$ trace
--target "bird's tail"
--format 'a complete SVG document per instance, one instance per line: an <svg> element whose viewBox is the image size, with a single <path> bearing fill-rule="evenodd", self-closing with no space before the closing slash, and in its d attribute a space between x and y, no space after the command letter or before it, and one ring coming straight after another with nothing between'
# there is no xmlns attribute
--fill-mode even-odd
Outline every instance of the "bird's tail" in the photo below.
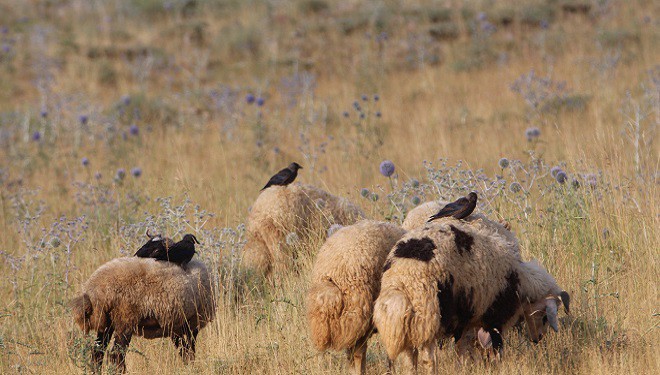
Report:
<svg viewBox="0 0 660 375"><path fill-rule="evenodd" d="M408 336L410 324L410 320L413 312L411 303L403 291L394 289L382 292L375 303L374 309L373 320L390 359L393 360L405 349L406 344L409 340Z"/></svg>
<svg viewBox="0 0 660 375"><path fill-rule="evenodd" d="M314 284L309 292L307 304L308 314L307 314L312 340L317 349L324 350L332 346L332 334L340 319L344 304L342 292L332 280L325 279L320 282Z"/></svg>

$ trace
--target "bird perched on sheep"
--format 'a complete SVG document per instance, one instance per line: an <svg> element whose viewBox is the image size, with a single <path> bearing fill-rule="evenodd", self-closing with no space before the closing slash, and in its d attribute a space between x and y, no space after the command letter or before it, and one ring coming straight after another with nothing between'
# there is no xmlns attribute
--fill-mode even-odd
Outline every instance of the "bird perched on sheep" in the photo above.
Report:
<svg viewBox="0 0 660 375"><path fill-rule="evenodd" d="M444 217L448 217L451 216L457 219L462 219L466 218L473 212L476 207L477 199L477 192L470 192L467 197L462 197L455 201L447 204L442 208L435 214L430 217L427 221L428 222Z"/></svg>
<svg viewBox="0 0 660 375"><path fill-rule="evenodd" d="M144 245L136 252L135 256L146 258L153 258L160 261L166 261L177 264L184 267L192 258L196 252L195 249L195 244L199 244L199 242L195 236L191 234L186 234L181 241L174 243L168 238L162 238L159 236L154 237Z"/></svg>
<svg viewBox="0 0 660 375"><path fill-rule="evenodd" d="M295 246L286 246L286 238L291 233L296 233L297 244L304 244L311 238L319 238L323 239L328 228L333 224L349 225L365 217L362 210L344 198L332 195L319 188L309 185L296 183L285 187L279 186L273 186L261 192L257 199L252 206L248 216L246 227L247 241L243 254L243 266L267 277L271 276L272 272L287 269L296 254L286 253Z"/></svg>
<svg viewBox="0 0 660 375"><path fill-rule="evenodd" d="M329 238L320 249L312 270L311 285L307 298L307 315L312 341L318 350L346 350L352 371L356 374L364 374L366 367L366 355L367 341L373 330L372 320L373 304L380 290L380 278L384 262L391 248L406 232L399 226L389 223L366 220L340 229Z"/></svg>
<svg viewBox="0 0 660 375"><path fill-rule="evenodd" d="M137 251L133 256L144 258L148 258L152 257L157 252L162 251L162 249L166 249L174 245L174 241L171 239L158 234L153 235L149 233L149 229L147 229L146 234L148 241L141 247Z"/></svg>
<svg viewBox="0 0 660 375"><path fill-rule="evenodd" d="M114 333L115 340L113 348L109 355L110 360L121 372L125 371L125 354L133 335L141 336L148 339L163 337L171 337L185 363L194 358L196 337L199 330L212 320L215 314L215 307L208 270L204 264L196 260L190 261L185 269L169 262L159 262L153 259L133 257L116 258L106 263L97 269L84 284L82 294L71 302L72 312L75 321L85 333L96 332L97 336L92 361L95 371L99 371L108 345Z"/></svg>
<svg viewBox="0 0 660 375"><path fill-rule="evenodd" d="M510 247L510 243L491 227L478 221L469 223L450 218L444 218L408 232L394 246L385 264L380 294L374 305L374 322L391 362L404 352L416 368L418 351L423 353L422 360L430 365L434 373L437 368L437 340L453 337L460 352L469 345L464 341L475 336L485 348L499 354L502 347L501 333L523 318L527 323L530 340L539 341L549 323L557 331L557 308L562 303L568 312L568 294L560 289L553 277L535 261L523 262L518 252Z"/></svg>
<svg viewBox="0 0 660 375"><path fill-rule="evenodd" d="M299 169L304 169L298 163L294 162L287 167L281 170L276 174L271 177L265 186L261 189L262 191L266 189L271 186L284 186L288 185L294 181L297 176Z"/></svg>
<svg viewBox="0 0 660 375"><path fill-rule="evenodd" d="M195 244L199 244L199 242L195 236L191 234L186 234L181 241L178 242L168 248L163 248L156 252L153 257L154 259L162 261L167 261L184 267L192 258L196 252L195 249Z"/></svg>
<svg viewBox="0 0 660 375"><path fill-rule="evenodd" d="M410 211L407 215L402 225L405 230L411 230L425 225L431 215L435 214L448 204L442 201L430 201L421 204ZM518 240L513 232L510 231L508 223L504 223L491 220L482 213L472 212L470 215L462 219L463 220L468 222L479 221L494 230L500 235L505 237L519 253L519 245Z"/></svg>

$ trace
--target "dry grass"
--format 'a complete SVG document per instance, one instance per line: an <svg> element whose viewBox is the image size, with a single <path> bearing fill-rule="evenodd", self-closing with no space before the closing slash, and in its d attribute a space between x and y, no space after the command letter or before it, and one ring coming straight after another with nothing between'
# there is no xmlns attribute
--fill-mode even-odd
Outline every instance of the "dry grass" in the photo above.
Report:
<svg viewBox="0 0 660 375"><path fill-rule="evenodd" d="M507 336L506 359L498 366L458 365L450 346L442 353L441 371L459 373L519 373L650 374L660 372L660 354L653 338L658 333L659 223L658 181L660 156L652 135L660 121L658 5L651 1L592 2L589 15L563 13L557 1L513 2L407 2L403 13L398 2L327 2L327 9L310 0L287 2L241 2L173 1L171 10L158 0L104 1L12 1L0 7L0 44L8 47L0 52L0 114L2 226L0 276L0 373L79 373L86 340L73 324L66 303L90 274L104 262L136 247L143 239L126 228L153 215L171 221L174 216L154 198L171 196L176 207L186 198L215 215L196 227L191 203L184 214L194 228L181 221L158 224L172 235L183 229L204 235L203 257L219 269L220 282L237 282L231 260L240 255L240 235L211 229L238 227L268 176L295 159L304 166L299 178L357 202L371 218L400 220L386 196L391 193L419 194L403 184L415 177L428 187L426 199L456 197L464 186L436 189L422 162L448 158L450 166L462 159L464 169L512 178L497 166L501 157L550 166L562 163L570 178L590 173L598 175L596 187L561 185L545 175L523 200L512 194L485 193L482 209L511 221L527 258L537 257L573 296L572 316L562 319L562 330L535 346L513 332ZM200 334L197 363L185 368L167 340L134 340L127 362L130 373L315 373L344 373L343 353L315 353L307 337L304 300L312 256L301 258L299 274L284 275L274 288L239 290L227 285L218 289L218 318ZM584 107L556 103L543 111L531 109L509 86L529 70L556 83L565 81L568 92L584 101ZM52 246L51 224L64 214L69 219L85 215L84 241L73 243L69 267L64 250L71 228L58 232L62 245ZM430 18L423 15L438 6L446 6L461 35L454 41L437 41L429 37ZM74 181L107 190L111 203L84 204ZM476 13L484 8L488 22L501 12L515 14L514 23L487 34ZM376 336L369 342L368 373L384 373L385 355ZM641 136L638 147L623 132L636 116L629 103L640 105L640 129L628 133ZM382 159L395 161L398 177L394 186L377 171ZM547 10L555 10L547 29L522 21ZM527 142L524 130L534 125L542 130L538 141ZM263 108L244 101L249 92L266 99ZM376 203L359 196L363 186L381 196ZM128 174L120 184L111 179L119 167ZM361 122L352 104L356 100L366 112ZM144 172L138 179L129 175L134 166ZM133 122L140 128L138 137L128 131ZM304 249L312 253L321 245L316 241ZM81 125L79 115L90 116L87 124ZM131 96L129 104L121 104L123 94ZM82 157L90 158L90 166L81 166ZM37 130L42 139L31 140Z"/></svg>

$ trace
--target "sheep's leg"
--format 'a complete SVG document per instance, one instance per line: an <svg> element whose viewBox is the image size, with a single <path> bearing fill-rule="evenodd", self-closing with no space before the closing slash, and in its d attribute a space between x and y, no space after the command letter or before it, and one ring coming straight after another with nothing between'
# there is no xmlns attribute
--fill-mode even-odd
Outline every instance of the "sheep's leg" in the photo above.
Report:
<svg viewBox="0 0 660 375"><path fill-rule="evenodd" d="M126 371L125 357L132 337L132 332L125 332L116 334L114 344L110 356L111 361L120 373L125 373Z"/></svg>
<svg viewBox="0 0 660 375"><path fill-rule="evenodd" d="M434 375L438 373L437 362L437 357L438 353L436 341L433 341L423 347L422 360L425 364L425 366L429 369L429 373Z"/></svg>
<svg viewBox="0 0 660 375"><path fill-rule="evenodd" d="M353 374L358 375L362 375L366 373L366 358L367 342L370 335L365 335L356 342L355 346L347 350L347 354L350 367Z"/></svg>
<svg viewBox="0 0 660 375"><path fill-rule="evenodd" d="M395 370L394 367L394 361L388 357L387 362L388 366L388 370L387 370L386 374L391 375L393 375Z"/></svg>
<svg viewBox="0 0 660 375"><path fill-rule="evenodd" d="M185 364L187 364L195 359L195 354L196 338L198 333L198 329L194 329L190 330L186 328L181 335L177 334L173 334L171 338L176 348L179 349L179 353L181 357Z"/></svg>
<svg viewBox="0 0 660 375"><path fill-rule="evenodd" d="M100 373L104 356L108 345L111 339L114 330L111 326L102 331L98 331L92 354L92 373Z"/></svg>
<svg viewBox="0 0 660 375"><path fill-rule="evenodd" d="M418 363L418 351L415 347L415 349L408 349L403 352L403 353L408 360L410 364L411 368L411 373L415 374L417 373Z"/></svg>

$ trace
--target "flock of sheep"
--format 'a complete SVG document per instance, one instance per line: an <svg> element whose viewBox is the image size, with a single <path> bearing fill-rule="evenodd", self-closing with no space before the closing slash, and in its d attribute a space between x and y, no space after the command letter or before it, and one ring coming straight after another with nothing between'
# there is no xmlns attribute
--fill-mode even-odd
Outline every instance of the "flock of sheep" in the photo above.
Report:
<svg viewBox="0 0 660 375"><path fill-rule="evenodd" d="M504 225L475 212L462 220L449 217L427 222L444 204L440 202L428 202L412 209L401 226L392 223L369 220L359 208L344 198L336 197L314 186L288 182L283 186L275 184L262 191L250 210L247 222L247 243L243 251L242 266L268 279L291 270L296 247L327 233L328 237L318 251L312 271L306 306L311 341L318 350L346 350L353 373L365 374L367 341L376 331L387 353L391 372L395 360L403 353L415 371L420 360L433 373L437 372L438 351L444 340L453 338L458 355L468 358L483 357L494 359L501 357L503 344L502 333L523 321L530 339L537 343L549 327L558 331L557 315L560 306L569 312L569 295L559 287L553 277L536 261L523 262L515 235ZM99 372L111 337L116 337L108 360L125 372L125 353L133 335L149 338L171 337L185 363L194 359L197 332L214 318L216 305L211 286L210 271L197 258L184 265L149 258L125 257L112 260L95 271L83 287L81 295L72 301L74 321L86 332L95 332L97 336L92 355L94 370Z"/></svg>

